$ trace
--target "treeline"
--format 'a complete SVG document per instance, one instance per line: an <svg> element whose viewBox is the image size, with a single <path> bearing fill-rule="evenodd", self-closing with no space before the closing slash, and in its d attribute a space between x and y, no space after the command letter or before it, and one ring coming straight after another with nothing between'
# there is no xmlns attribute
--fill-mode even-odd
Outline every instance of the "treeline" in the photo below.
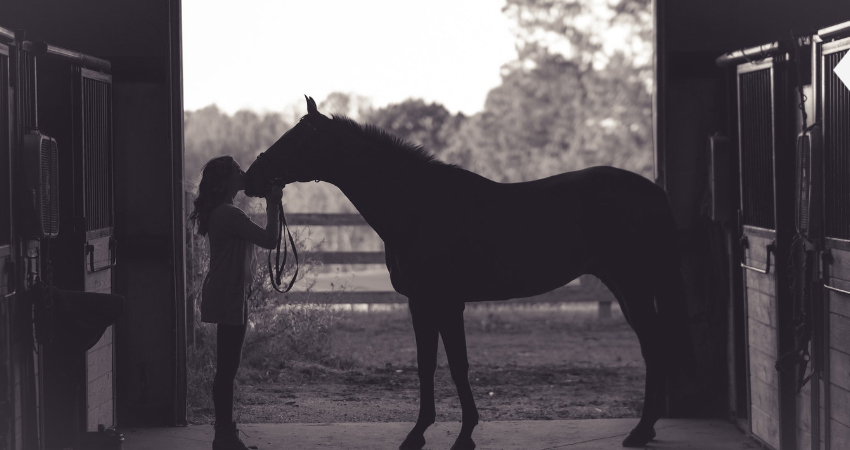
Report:
<svg viewBox="0 0 850 450"><path fill-rule="evenodd" d="M512 182L528 180L596 165L612 165L652 177L651 60L640 49L651 45L651 14L648 0L623 0L609 3L610 14L602 14L582 0L508 0L503 10L518 23L518 58L502 68L502 84L489 92L483 110L475 115L452 114L442 105L413 98L381 108L373 108L366 99L353 93L333 93L320 103L319 110L327 114L344 114L382 128L423 147L440 158L497 181ZM229 116L213 106L185 113L186 178L189 189L196 184L202 164L216 155L231 154L246 167L306 112L299 104L288 112L259 114L245 110ZM287 187L284 194L290 211L332 212L351 211L351 207L335 187L324 184L306 183ZM626 30L624 45L606 41L604 30Z"/></svg>

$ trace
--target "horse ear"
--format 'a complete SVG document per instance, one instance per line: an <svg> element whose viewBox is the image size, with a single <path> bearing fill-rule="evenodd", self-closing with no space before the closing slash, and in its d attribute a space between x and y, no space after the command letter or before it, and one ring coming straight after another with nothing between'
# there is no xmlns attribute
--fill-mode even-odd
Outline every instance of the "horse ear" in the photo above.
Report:
<svg viewBox="0 0 850 450"><path fill-rule="evenodd" d="M305 96L307 103L307 108L308 114L318 114L318 111L316 103L312 97L309 97L305 95Z"/></svg>

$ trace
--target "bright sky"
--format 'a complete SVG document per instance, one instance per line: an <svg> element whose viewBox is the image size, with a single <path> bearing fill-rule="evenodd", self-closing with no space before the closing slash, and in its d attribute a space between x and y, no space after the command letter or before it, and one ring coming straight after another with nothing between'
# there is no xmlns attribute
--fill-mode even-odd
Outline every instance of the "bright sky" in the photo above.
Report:
<svg viewBox="0 0 850 450"><path fill-rule="evenodd" d="M281 111L288 105L302 101L305 93L320 102L331 92L338 91L367 96L377 108L412 97L441 103L452 112L476 113L482 109L488 91L500 84L500 66L516 57L513 23L501 11L503 0L239 0L183 0L183 33L184 107L190 111L215 103L228 114L246 108L260 112Z"/></svg>

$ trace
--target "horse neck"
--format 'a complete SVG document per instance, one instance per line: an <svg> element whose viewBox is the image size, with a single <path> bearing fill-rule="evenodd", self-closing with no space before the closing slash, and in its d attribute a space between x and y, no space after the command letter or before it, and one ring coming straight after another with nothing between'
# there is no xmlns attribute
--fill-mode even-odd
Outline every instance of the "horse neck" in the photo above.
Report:
<svg viewBox="0 0 850 450"><path fill-rule="evenodd" d="M394 235L404 232L411 209L416 205L415 196L421 175L421 171L429 168L420 166L428 163L406 160L406 155L396 155L399 161L387 161L387 154L393 159L392 153L393 149L377 149L373 147L387 143L359 135L353 136L351 130L342 130L337 136L335 147L340 154L335 158L341 170L337 170L332 180L325 180L337 186L352 203L369 224L385 242L391 242Z"/></svg>
<svg viewBox="0 0 850 450"><path fill-rule="evenodd" d="M384 189L377 185L364 186L360 185L347 184L338 187L352 203L365 220L385 242L392 242L396 234L401 231L402 217L406 215L402 210L391 208L389 201L382 196Z"/></svg>

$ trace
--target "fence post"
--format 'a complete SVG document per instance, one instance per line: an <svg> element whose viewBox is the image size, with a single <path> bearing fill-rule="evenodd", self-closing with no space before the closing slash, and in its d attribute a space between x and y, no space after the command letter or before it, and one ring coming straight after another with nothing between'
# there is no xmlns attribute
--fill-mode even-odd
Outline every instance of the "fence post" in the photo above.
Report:
<svg viewBox="0 0 850 450"><path fill-rule="evenodd" d="M598 319L607 319L611 318L612 314L612 309L611 301L598 301Z"/></svg>
<svg viewBox="0 0 850 450"><path fill-rule="evenodd" d="M184 258L186 271L184 275L187 298L185 300L186 316L186 327L187 345L194 347L195 343L195 277L195 238L193 228L191 222L187 220L185 229L186 255ZM184 191L184 210L189 210L189 205L193 205L194 196L190 191Z"/></svg>

